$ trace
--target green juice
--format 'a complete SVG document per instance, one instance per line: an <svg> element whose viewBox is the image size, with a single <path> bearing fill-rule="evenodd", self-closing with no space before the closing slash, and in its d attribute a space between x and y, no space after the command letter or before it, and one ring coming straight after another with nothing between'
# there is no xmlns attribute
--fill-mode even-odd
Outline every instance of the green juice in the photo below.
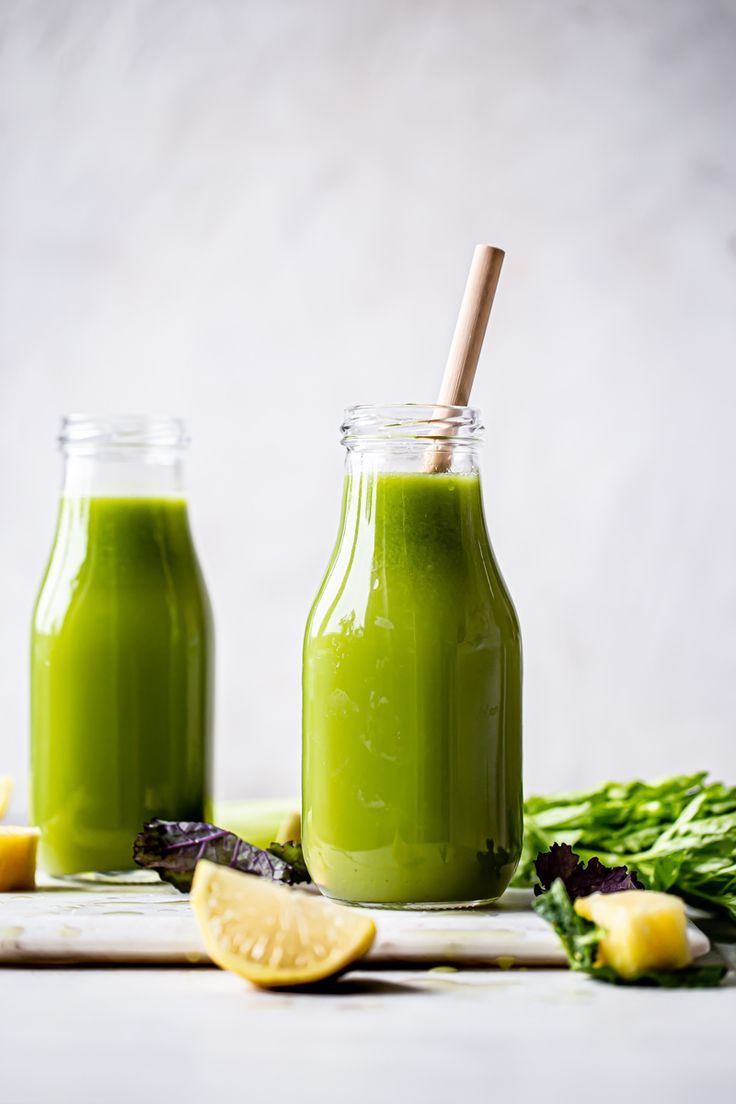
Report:
<svg viewBox="0 0 736 1104"><path fill-rule="evenodd" d="M54 547L34 612L31 661L32 819L42 830L40 857L43 867L53 875L132 869L132 841L144 822L154 817L188 820L203 820L208 783L211 699L211 610L191 538L185 500L177 498L63 497Z"/></svg>
<svg viewBox="0 0 736 1104"><path fill-rule="evenodd" d="M346 478L341 535L306 628L303 676L303 804L305 852L311 874L325 894L347 901L384 905L458 904L494 900L505 890L519 858L522 826L521 757L521 645L517 617L492 553L484 521L478 474L363 473Z"/></svg>

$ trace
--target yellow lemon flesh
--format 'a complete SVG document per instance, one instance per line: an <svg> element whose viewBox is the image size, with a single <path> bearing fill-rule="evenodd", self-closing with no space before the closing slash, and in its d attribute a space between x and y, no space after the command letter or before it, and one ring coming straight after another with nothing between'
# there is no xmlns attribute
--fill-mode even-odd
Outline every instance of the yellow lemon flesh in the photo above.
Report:
<svg viewBox="0 0 736 1104"><path fill-rule="evenodd" d="M22 827L0 826L0 892L32 890L35 886L36 853L41 830L34 827Z"/></svg>
<svg viewBox="0 0 736 1104"><path fill-rule="evenodd" d="M684 904L680 898L664 893L640 890L630 890L607 894L597 893L575 900L575 911L584 918L593 922L605 932L599 944L599 964L611 965L622 978L633 979L648 971L679 969L688 965L691 959L687 938L687 928Z"/></svg>
<svg viewBox="0 0 736 1104"><path fill-rule="evenodd" d="M310 984L335 974L366 954L375 937L375 926L370 917L297 889L293 889L254 875L243 873L200 860L196 868L191 891L191 901L208 953L216 964L261 987L270 988Z"/></svg>
<svg viewBox="0 0 736 1104"><path fill-rule="evenodd" d="M0 776L0 820L4 816L7 810L12 792L13 786L13 780L7 776Z"/></svg>

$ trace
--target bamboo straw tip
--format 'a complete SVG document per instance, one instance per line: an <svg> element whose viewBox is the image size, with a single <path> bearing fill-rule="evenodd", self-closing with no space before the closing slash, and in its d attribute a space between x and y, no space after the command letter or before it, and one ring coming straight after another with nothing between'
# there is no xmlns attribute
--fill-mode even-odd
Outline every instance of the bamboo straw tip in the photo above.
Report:
<svg viewBox="0 0 736 1104"><path fill-rule="evenodd" d="M475 247L475 256L486 256L489 260L494 259L497 263L501 263L505 257L505 250L497 246L484 243L478 243Z"/></svg>

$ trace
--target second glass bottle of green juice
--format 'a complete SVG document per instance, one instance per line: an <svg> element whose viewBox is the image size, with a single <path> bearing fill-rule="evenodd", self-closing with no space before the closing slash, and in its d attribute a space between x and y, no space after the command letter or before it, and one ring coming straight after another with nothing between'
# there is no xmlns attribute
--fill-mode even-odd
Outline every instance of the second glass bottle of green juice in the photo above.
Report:
<svg viewBox="0 0 736 1104"><path fill-rule="evenodd" d="M208 793L212 704L213 634L209 601L192 540L182 482L182 457L187 442L182 423L171 418L75 416L65 419L60 440L65 456L65 474L54 545L33 615L31 671L32 817L42 830L40 861L46 872L58 876L131 871L133 838L148 819L203 820Z"/></svg>
<svg viewBox="0 0 736 1104"><path fill-rule="evenodd" d="M517 616L491 549L484 518L477 455L481 428L476 411L461 407L353 407L343 427L347 464L340 531L333 556L306 625L303 672L303 825L305 853L312 877L326 895L349 902L398 907L448 907L493 901L506 889L519 858L522 832L521 745L521 644Z"/></svg>

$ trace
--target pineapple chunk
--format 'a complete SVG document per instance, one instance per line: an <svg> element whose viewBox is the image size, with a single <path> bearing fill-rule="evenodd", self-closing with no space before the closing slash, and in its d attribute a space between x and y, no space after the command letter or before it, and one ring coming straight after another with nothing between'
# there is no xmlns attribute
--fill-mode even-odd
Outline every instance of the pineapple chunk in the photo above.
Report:
<svg viewBox="0 0 736 1104"><path fill-rule="evenodd" d="M0 826L0 892L30 890L35 888L36 852L41 830L34 827L22 827Z"/></svg>
<svg viewBox="0 0 736 1104"><path fill-rule="evenodd" d="M272 842L276 842L282 844L301 841L301 816L299 812L292 812L286 816L280 826L277 834L275 838Z"/></svg>
<svg viewBox="0 0 736 1104"><path fill-rule="evenodd" d="M624 979L635 979L647 971L680 969L687 966L691 960L688 946L684 903L680 898L664 893L641 890L630 890L605 894L597 892L577 899L574 906L577 913L584 918L593 922L606 932L600 942L598 965L608 964Z"/></svg>

